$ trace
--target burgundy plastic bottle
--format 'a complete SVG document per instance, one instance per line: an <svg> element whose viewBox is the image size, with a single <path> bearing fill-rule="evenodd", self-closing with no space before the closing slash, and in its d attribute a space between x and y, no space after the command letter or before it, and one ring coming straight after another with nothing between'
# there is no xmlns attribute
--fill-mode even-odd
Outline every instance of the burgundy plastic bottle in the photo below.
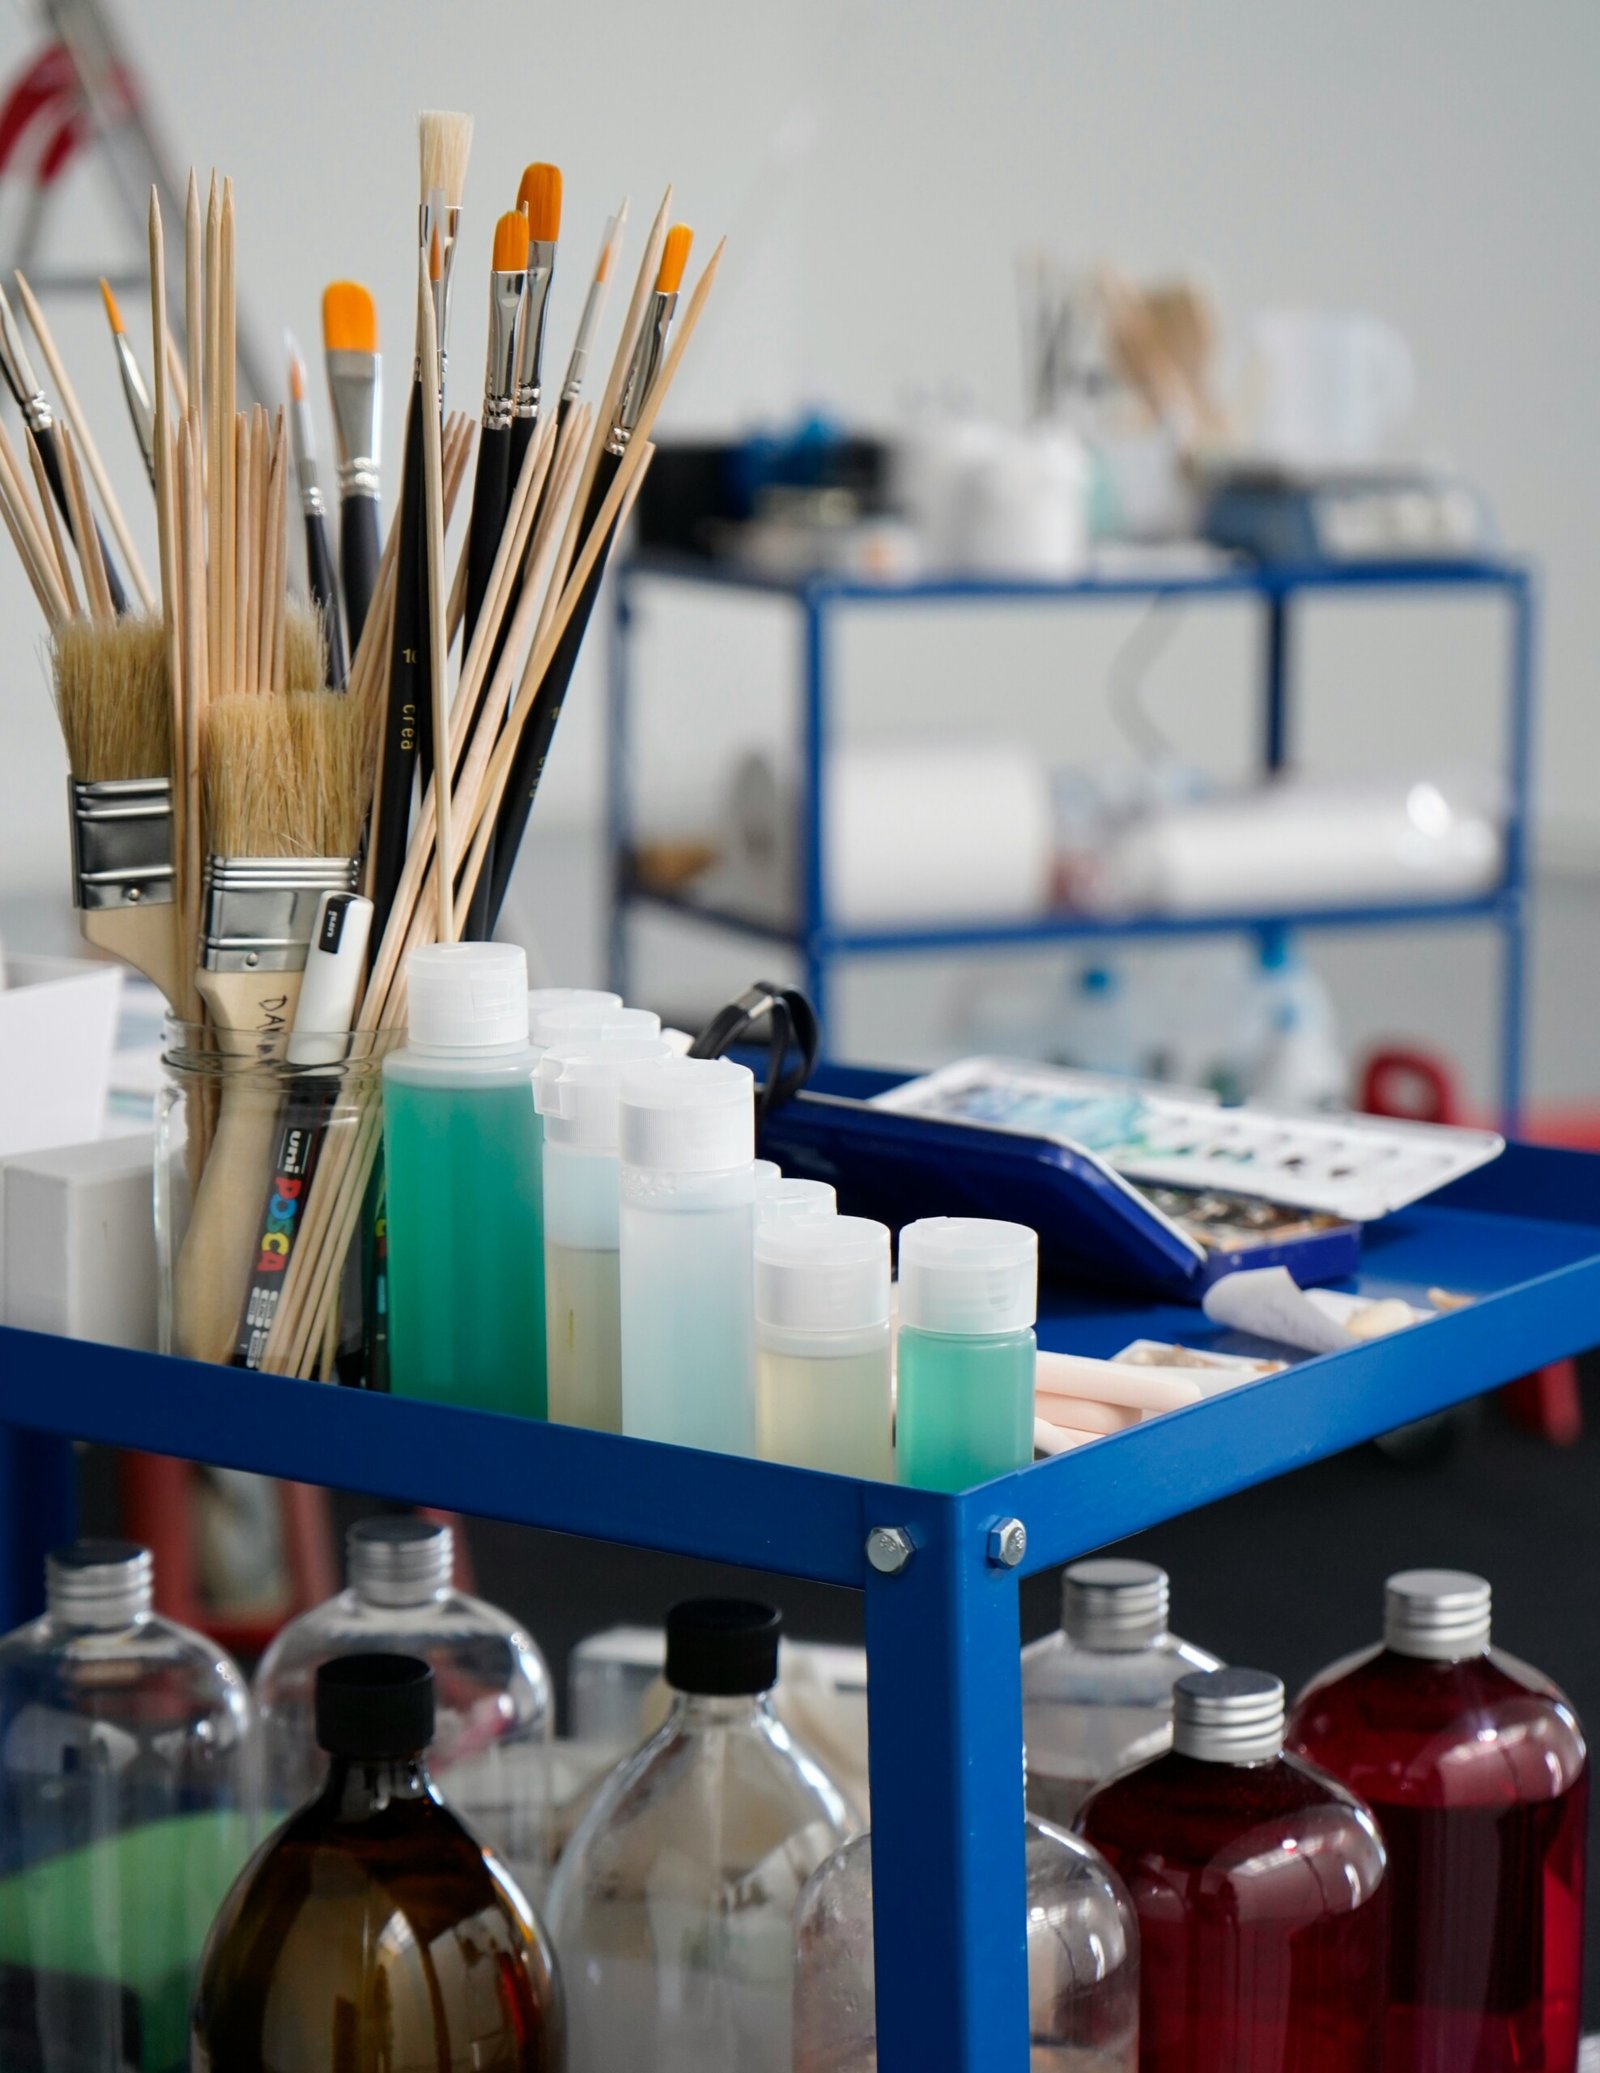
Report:
<svg viewBox="0 0 1600 2073"><path fill-rule="evenodd" d="M1284 1694L1280 1680L1253 1670L1227 1669L1184 1676L1174 1687L1174 1743L1171 1752L1102 1786L1081 1809L1076 1826L1120 1874L1135 1903L1141 1938L1140 2073L1376 2073L1381 2048L1388 1904L1383 1845L1370 1812L1342 1787L1283 1750Z"/></svg>
<svg viewBox="0 0 1600 2073"><path fill-rule="evenodd" d="M1588 1770L1582 1733L1566 1699L1537 1672L1489 1647L1490 1586L1480 1578L1449 1571L1414 1571L1391 1577L1386 1588L1385 1645L1330 1667L1299 1698L1290 1729L1291 1744L1361 1795L1373 1808L1389 1848L1393 1917L1385 2073L1574 2073L1579 2045Z"/></svg>

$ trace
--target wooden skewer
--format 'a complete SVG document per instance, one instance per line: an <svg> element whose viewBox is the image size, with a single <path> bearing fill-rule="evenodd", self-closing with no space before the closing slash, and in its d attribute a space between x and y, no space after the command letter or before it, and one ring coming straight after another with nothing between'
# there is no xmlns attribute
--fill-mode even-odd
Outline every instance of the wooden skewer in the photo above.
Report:
<svg viewBox="0 0 1600 2073"><path fill-rule="evenodd" d="M184 417L197 426L203 419L206 324L203 263L204 221L196 172L191 166L187 184L185 218L185 339L187 358L187 380L182 409ZM197 475L202 472L203 452L196 450Z"/></svg>
<svg viewBox="0 0 1600 2073"><path fill-rule="evenodd" d="M234 504L235 514L232 597L233 673L235 687L244 693L258 690L255 676L256 646L251 637L254 557L252 551L252 449L248 419L241 417L234 420Z"/></svg>
<svg viewBox="0 0 1600 2073"><path fill-rule="evenodd" d="M206 307L204 404L206 409L205 472L206 478L208 558L207 573L208 695L213 700L230 689L231 649L224 651L224 620L221 597L226 561L223 504L224 491L221 359L221 198L218 177L213 171L207 210L205 287Z"/></svg>
<svg viewBox="0 0 1600 2073"><path fill-rule="evenodd" d="M0 480L3 484L5 521L53 630L72 616L76 602L70 604L54 565L54 554L42 519L35 513L18 458L2 426L0 426Z"/></svg>
<svg viewBox="0 0 1600 2073"><path fill-rule="evenodd" d="M28 457L48 533L55 574L66 594L72 614L76 615L80 608L72 572L71 559L61 527L53 494L50 487L36 437L31 428L25 427Z"/></svg>
<svg viewBox="0 0 1600 2073"><path fill-rule="evenodd" d="M56 442L61 461L74 534L91 617L102 625L113 624L116 616L83 472L78 457L77 444L68 425L64 423L57 427Z"/></svg>
<svg viewBox="0 0 1600 2073"><path fill-rule="evenodd" d="M21 271L16 274L17 291L59 395L65 420L76 439L145 611L154 611L156 597L145 572L120 505L41 308Z"/></svg>
<svg viewBox="0 0 1600 2073"><path fill-rule="evenodd" d="M218 357L218 418L219 446L215 464L222 474L221 527L225 558L220 598L223 667L232 671L233 687L243 689L239 637L236 626L238 573L236 568L238 491L236 416L235 210L232 180L223 178L219 227Z"/></svg>
<svg viewBox="0 0 1600 2073"><path fill-rule="evenodd" d="M267 565L265 581L266 621L263 636L263 679L266 690L281 691L285 689L284 629L287 552L286 526L287 506L288 455L285 414L280 407L277 416L271 452L267 506Z"/></svg>
<svg viewBox="0 0 1600 2073"><path fill-rule="evenodd" d="M172 397L174 418L188 415L188 394L184 363L176 344L169 330L166 335L166 352L168 380Z"/></svg>
<svg viewBox="0 0 1600 2073"><path fill-rule="evenodd" d="M199 418L192 412L181 433L179 467L183 549L183 595L185 678L182 745L182 787L187 803L185 865L186 882L197 889L201 883L204 847L200 811L200 737L207 682L207 580L204 531L205 505L196 435Z"/></svg>

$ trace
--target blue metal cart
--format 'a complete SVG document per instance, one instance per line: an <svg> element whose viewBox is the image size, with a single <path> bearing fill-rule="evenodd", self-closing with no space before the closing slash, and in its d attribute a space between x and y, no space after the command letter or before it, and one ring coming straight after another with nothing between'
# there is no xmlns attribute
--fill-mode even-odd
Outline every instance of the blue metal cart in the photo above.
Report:
<svg viewBox="0 0 1600 2073"><path fill-rule="evenodd" d="M1359 1288L1417 1298L1438 1284L1476 1300L1399 1335L1323 1357L955 1496L940 1495L0 1329L0 1629L37 1609L43 1548L71 1532L70 1439L79 1438L209 1461L616 1542L804 1577L863 1592L868 1655L881 2073L1025 2073L1027 2058L1019 1580L1212 1500L1437 1410L1595 1342L1600 1311L1600 1158L1513 1145L1499 1161L1369 1231ZM1046 1344L1104 1356L1139 1335L1228 1344L1193 1308L1047 1290L1040 1336Z"/></svg>
<svg viewBox="0 0 1600 2073"><path fill-rule="evenodd" d="M1500 936L1499 1093L1503 1123L1516 1127L1523 1077L1526 907L1535 679L1535 589L1526 564L1499 558L1442 563L1386 562L1365 565L1265 566L1241 562L1189 574L1096 574L1066 584L937 579L897 585L826 578L787 583L687 556L645 555L628 561L616 572L610 677L608 827L613 876L610 945L611 984L628 996L628 923L635 906L651 906L791 948L804 966L804 982L827 1027L831 968L842 959L1123 939L1265 931L1277 927L1340 929L1474 922L1493 924ZM956 608L968 603L1256 600L1262 613L1261 763L1270 772L1290 761L1293 606L1298 597L1387 593L1458 594L1477 591L1503 595L1509 612L1508 691L1504 765L1507 805L1503 876L1492 891L1466 899L1314 911L1283 910L1198 917L1105 919L1063 914L1034 920L875 930L839 927L828 913L823 866L827 757L835 711L831 637L838 612ZM641 883L634 868L634 817L628 747L635 689L631 630L640 591L653 580L762 594L792 602L798 615L801 651L800 741L802 886L799 918L788 928Z"/></svg>

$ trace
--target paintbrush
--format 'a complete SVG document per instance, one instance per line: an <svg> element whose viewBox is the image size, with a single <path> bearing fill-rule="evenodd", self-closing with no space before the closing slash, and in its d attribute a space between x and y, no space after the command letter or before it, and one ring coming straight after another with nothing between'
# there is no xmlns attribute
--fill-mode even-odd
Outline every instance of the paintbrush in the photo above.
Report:
<svg viewBox="0 0 1600 2073"><path fill-rule="evenodd" d="M483 411L469 527L463 626L463 655L468 650L484 602L509 503L513 469L513 407L522 399L517 377L521 358L519 318L525 320L530 242L527 217L519 208L501 216L496 225L489 297L487 362Z"/></svg>
<svg viewBox="0 0 1600 2073"><path fill-rule="evenodd" d="M427 262L434 308L435 363L425 368L420 329L402 464L389 692L381 743L371 893L374 903L374 936L380 942L405 861L413 781L419 767L425 784L433 764L423 476L423 410L439 410L444 388L450 279L472 132L470 116L428 110L418 119L422 199L419 211L419 252Z"/></svg>
<svg viewBox="0 0 1600 2073"><path fill-rule="evenodd" d="M529 242L526 276L526 290L517 355L515 410L508 477L514 481L519 473L540 412L542 359L549 294L559 238L563 194L562 171L553 164L538 161L524 168L516 205L527 221Z"/></svg>
<svg viewBox="0 0 1600 2073"><path fill-rule="evenodd" d="M350 652L358 650L377 580L381 557L380 494L381 359L379 351L376 305L369 290L354 281L338 281L324 291L322 310L326 367L336 438L340 508L340 569Z"/></svg>
<svg viewBox="0 0 1600 2073"><path fill-rule="evenodd" d="M612 539L604 541L539 688L536 705L518 743L480 881L488 880L487 900L475 895L471 916L473 935L490 936L499 916L549 748L603 576ZM668 231L653 290L638 332L600 460L593 477L577 538L581 541L591 532L616 476L661 365L692 241L692 230L680 223Z"/></svg>
<svg viewBox="0 0 1600 2073"><path fill-rule="evenodd" d="M609 282L627 215L628 204L626 200L607 223L570 355L558 406L558 430L580 395L589 357L607 297Z"/></svg>
<svg viewBox="0 0 1600 2073"><path fill-rule="evenodd" d="M131 422L152 488L155 479L154 412L136 355L127 334L120 310L108 281L102 276L100 285L111 330L123 389Z"/></svg>
<svg viewBox="0 0 1600 2073"><path fill-rule="evenodd" d="M279 1089L257 1066L279 1056L295 1021L306 961L323 893L354 891L367 758L364 716L353 702L329 691L230 694L212 702L205 715L203 772L208 841L197 991L205 1004L219 1067L220 1098L214 1134L177 1265L174 1298L174 1344L189 1357L225 1362L231 1357L254 1258L255 1223L274 1148Z"/></svg>
<svg viewBox="0 0 1600 2073"><path fill-rule="evenodd" d="M4 290L0 288L0 373L11 390L25 423L35 435L48 482L60 512L71 524L72 514L58 450L52 410L27 355L19 327ZM128 611L127 594L97 522L95 528L114 610L120 615Z"/></svg>
<svg viewBox="0 0 1600 2073"><path fill-rule="evenodd" d="M165 629L160 622L125 617L106 626L73 619L58 630L52 651L54 694L69 758L74 894L83 938L120 958L154 982L175 1012L182 997L183 976L174 888L172 791L173 711Z"/></svg>
<svg viewBox="0 0 1600 2073"><path fill-rule="evenodd" d="M285 333L290 375L289 426L305 528L309 588L313 602L321 612L327 645L327 684L336 691L345 689L347 681L347 667L338 586L326 531L324 500L320 483L312 415L306 393L305 366L292 333Z"/></svg>

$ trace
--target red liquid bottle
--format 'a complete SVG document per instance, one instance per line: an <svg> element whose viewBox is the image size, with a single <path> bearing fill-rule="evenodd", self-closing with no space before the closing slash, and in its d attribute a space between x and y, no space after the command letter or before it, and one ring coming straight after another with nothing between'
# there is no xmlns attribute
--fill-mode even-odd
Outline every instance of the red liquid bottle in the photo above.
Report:
<svg viewBox="0 0 1600 2073"><path fill-rule="evenodd" d="M1384 1645L1332 1666L1297 1701L1290 1743L1371 1803L1389 1848L1393 1917L1385 2073L1574 2073L1579 2043L1588 1772L1582 1733L1567 1701L1543 1676L1489 1647L1490 1586L1480 1578L1449 1571L1415 1571L1388 1580Z"/></svg>
<svg viewBox="0 0 1600 2073"><path fill-rule="evenodd" d="M1384 1851L1370 1812L1340 1786L1283 1750L1284 1696L1280 1680L1255 1671L1228 1669L1184 1676L1175 1686L1173 1751L1107 1784L1087 1800L1076 1825L1123 1878L1138 1914L1141 1944L1140 2073L1376 2073L1381 2048L1388 1906Z"/></svg>

